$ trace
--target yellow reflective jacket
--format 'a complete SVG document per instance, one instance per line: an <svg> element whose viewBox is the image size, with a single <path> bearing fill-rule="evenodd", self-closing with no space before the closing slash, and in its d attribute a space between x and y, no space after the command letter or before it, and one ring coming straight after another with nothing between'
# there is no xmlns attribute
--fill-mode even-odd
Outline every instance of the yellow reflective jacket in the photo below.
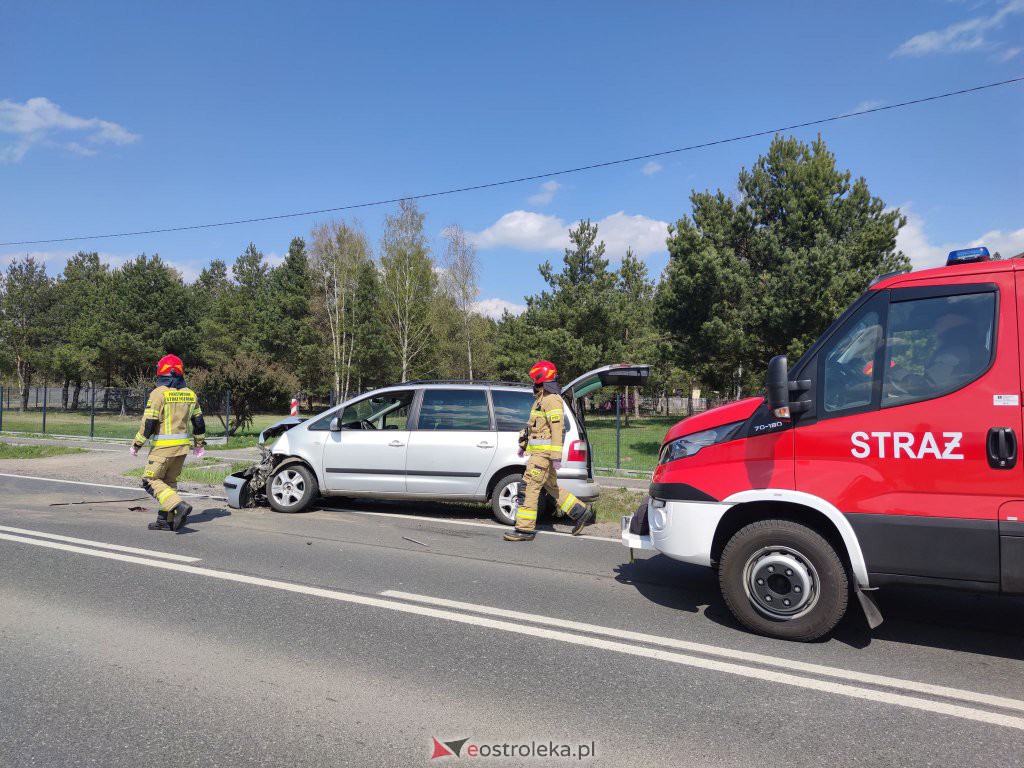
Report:
<svg viewBox="0 0 1024 768"><path fill-rule="evenodd" d="M151 436L153 448L175 448L174 453L187 453L189 445L193 442L189 433L193 433L196 447L205 445L205 422L196 394L187 387L176 389L165 386L158 386L150 394L139 431L133 441L136 447L141 447Z"/></svg>
<svg viewBox="0 0 1024 768"><path fill-rule="evenodd" d="M564 422L564 404L560 396L552 393L542 393L533 404L527 429L527 453L539 454L554 460L560 460L562 456L562 449Z"/></svg>

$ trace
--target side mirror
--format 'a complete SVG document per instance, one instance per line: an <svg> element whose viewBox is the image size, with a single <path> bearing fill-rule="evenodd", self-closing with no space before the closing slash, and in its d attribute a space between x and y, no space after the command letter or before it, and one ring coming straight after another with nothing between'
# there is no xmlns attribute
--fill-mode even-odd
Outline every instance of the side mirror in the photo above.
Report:
<svg viewBox="0 0 1024 768"><path fill-rule="evenodd" d="M789 393L788 362L786 355L777 355L769 361L767 372L767 403L769 409L777 418L791 418Z"/></svg>
<svg viewBox="0 0 1024 768"><path fill-rule="evenodd" d="M334 432L338 432L342 431L341 423L339 416L334 416L331 421L329 425L329 431Z"/></svg>

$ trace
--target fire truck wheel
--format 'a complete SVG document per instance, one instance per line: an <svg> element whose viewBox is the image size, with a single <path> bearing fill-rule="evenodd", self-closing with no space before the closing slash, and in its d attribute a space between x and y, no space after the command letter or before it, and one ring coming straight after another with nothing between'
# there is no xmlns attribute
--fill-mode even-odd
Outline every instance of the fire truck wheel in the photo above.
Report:
<svg viewBox="0 0 1024 768"><path fill-rule="evenodd" d="M272 474L267 481L266 488L266 494L271 507L278 512L293 513L302 511L312 503L318 494L318 484L315 476L309 468L301 464L296 463L288 465Z"/></svg>
<svg viewBox="0 0 1024 768"><path fill-rule="evenodd" d="M720 558L719 577L721 591L730 611L747 628L764 635L796 641L810 641L824 636L833 629L845 613L849 595L849 581L844 565L831 545L820 534L805 526L789 520L762 520L744 527L729 540Z"/></svg>

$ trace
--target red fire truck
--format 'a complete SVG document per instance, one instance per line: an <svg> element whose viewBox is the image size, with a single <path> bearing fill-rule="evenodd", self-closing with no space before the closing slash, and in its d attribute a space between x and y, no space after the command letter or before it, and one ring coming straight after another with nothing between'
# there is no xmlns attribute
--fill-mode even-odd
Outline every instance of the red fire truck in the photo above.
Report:
<svg viewBox="0 0 1024 768"><path fill-rule="evenodd" d="M1006 594L1024 594L1024 464L1018 462L1018 436L1021 432L1024 260L990 261L986 248L951 252L947 267L879 277L790 369L783 355L768 364L767 397L740 401L685 419L667 433L650 488L650 501L622 523L622 542L632 548L656 550L674 559L717 568L723 597L736 618L751 630L774 637L807 641L829 633L844 615L852 591L873 627L882 621L871 591L892 584L929 585Z"/></svg>

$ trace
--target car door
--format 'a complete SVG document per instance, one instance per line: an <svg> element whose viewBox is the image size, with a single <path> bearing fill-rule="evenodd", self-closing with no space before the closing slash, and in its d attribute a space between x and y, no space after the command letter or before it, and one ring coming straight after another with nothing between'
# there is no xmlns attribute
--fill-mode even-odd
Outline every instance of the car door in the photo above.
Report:
<svg viewBox="0 0 1024 768"><path fill-rule="evenodd" d="M424 388L419 408L416 427L410 434L406 465L407 491L411 494L439 497L471 497L482 493L480 487L494 458L498 443L485 387Z"/></svg>
<svg viewBox="0 0 1024 768"><path fill-rule="evenodd" d="M822 346L799 378L810 378L813 410L797 419L795 432L796 488L827 500L844 513L858 535L870 573L881 574L876 583L895 576L989 583L999 582L998 511L1002 504L1021 495L1020 474L990 459L990 450L1017 440L1020 434L1020 373L1017 357L1016 302L1009 273L992 274L993 282L906 287L882 291L861 306Z"/></svg>
<svg viewBox="0 0 1024 768"><path fill-rule="evenodd" d="M411 389L376 393L349 403L334 416L320 420L328 423L312 425L310 429L326 429L328 433L323 450L323 465L327 491L390 494L403 494L406 490L406 459L410 436L408 420L416 391ZM330 422L336 420L332 428Z"/></svg>

